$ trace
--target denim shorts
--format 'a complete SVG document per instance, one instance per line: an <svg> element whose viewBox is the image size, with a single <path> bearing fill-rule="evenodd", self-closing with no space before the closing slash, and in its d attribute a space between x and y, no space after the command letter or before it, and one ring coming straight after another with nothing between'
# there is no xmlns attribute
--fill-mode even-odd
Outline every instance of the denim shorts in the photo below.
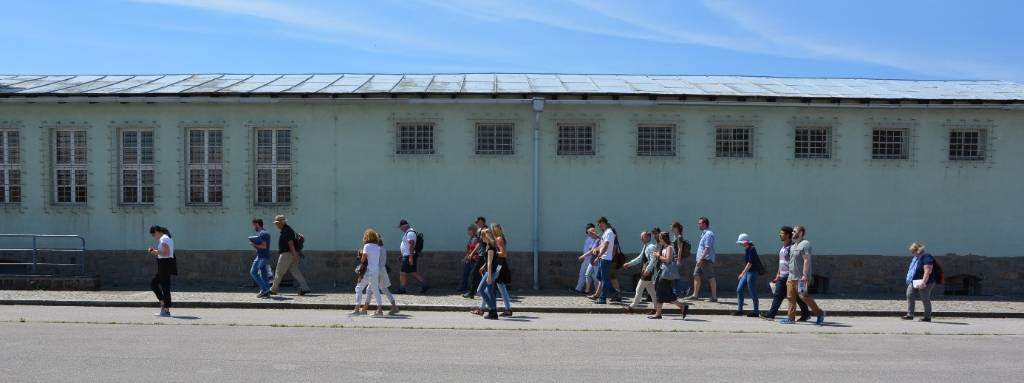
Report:
<svg viewBox="0 0 1024 383"><path fill-rule="evenodd" d="M401 267L400 271L403 273L412 273L418 271L418 267L419 261L412 264L409 263L409 256L401 256Z"/></svg>

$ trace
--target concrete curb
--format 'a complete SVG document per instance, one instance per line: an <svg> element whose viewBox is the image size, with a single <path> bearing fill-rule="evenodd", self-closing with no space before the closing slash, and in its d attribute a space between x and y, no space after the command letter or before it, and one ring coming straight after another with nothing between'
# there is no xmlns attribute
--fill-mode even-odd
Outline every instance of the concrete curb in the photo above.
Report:
<svg viewBox="0 0 1024 383"><path fill-rule="evenodd" d="M182 301L173 303L175 308L236 309L305 309L328 310L353 310L354 304L302 303L248 302L221 302ZM154 308L159 306L156 301L103 301L81 300L15 300L0 300L0 305L63 306L96 307L125 307ZM547 306L513 306L515 312L596 314L625 314L624 310L618 305L588 307L572 306L567 307ZM1024 318L1024 312L981 312L935 311L933 317L986 318ZM468 311L478 305L435 305L416 304L412 305L399 305L401 310L410 311L458 312ZM826 312L830 316L853 317L899 317L905 313L901 311L873 311L837 310ZM695 315L730 315L735 311L727 309L690 308L689 313ZM672 313L680 310L665 308L665 312Z"/></svg>

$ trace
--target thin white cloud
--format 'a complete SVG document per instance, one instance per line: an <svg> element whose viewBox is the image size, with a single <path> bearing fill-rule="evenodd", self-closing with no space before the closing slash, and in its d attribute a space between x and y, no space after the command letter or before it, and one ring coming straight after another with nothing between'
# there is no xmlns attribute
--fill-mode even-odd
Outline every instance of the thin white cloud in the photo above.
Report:
<svg viewBox="0 0 1024 383"><path fill-rule="evenodd" d="M745 30L755 34L761 39L771 42L788 51L793 51L814 57L836 59L849 62L866 63L900 69L908 72L942 76L965 76L977 78L999 78L1020 77L1020 73L1011 69L969 60L952 60L944 58L941 54L911 51L909 48L896 52L875 46L867 46L832 40L824 42L786 31L766 16L756 13L748 7L741 6L730 0L702 0L703 5L716 14L731 20Z"/></svg>
<svg viewBox="0 0 1024 383"><path fill-rule="evenodd" d="M455 52L455 48L425 39L414 33L402 32L393 25L382 25L386 22L370 17L352 8L338 7L329 11L302 7L289 2L276 2L261 0L132 0L138 2L183 7L253 17L285 24L317 33L293 33L294 36L316 36L317 41L334 43L374 51L387 50L387 47L409 48L434 51Z"/></svg>

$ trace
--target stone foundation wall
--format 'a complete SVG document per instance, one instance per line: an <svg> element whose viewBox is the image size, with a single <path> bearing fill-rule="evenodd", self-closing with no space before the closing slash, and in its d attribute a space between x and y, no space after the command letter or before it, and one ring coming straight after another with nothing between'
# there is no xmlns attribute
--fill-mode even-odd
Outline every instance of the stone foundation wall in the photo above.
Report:
<svg viewBox="0 0 1024 383"><path fill-rule="evenodd" d="M905 289L904 279L910 257L866 255L834 255L813 257L813 274L822 293L837 294L851 294L902 293ZM975 295L1022 295L1024 291L1024 257L994 257L946 255L937 257L945 272L948 281L942 288ZM233 289L250 283L248 272L252 257L251 251L177 251L179 274L174 280L175 286L198 286L209 288ZM155 260L142 252L134 251L89 251L85 258L87 275L99 277L102 288L147 286L155 270ZM302 264L302 269L313 289L347 289L354 284L355 252L325 252L309 251ZM574 287L579 269L578 254L548 252L541 255L541 286L546 289ZM462 267L460 252L435 252L426 254L420 261L420 269L435 287L456 288ZM720 254L716 267L718 287L722 295L732 295L735 290L738 274L742 267L742 255ZM513 253L510 260L513 277L513 289L529 289L532 285L532 255L528 253ZM768 281L776 271L777 255L764 255L763 259L770 272L758 281L758 287L764 294L768 292ZM618 276L624 290L631 291L638 276L636 269L619 272ZM76 268L49 269L40 267L39 274L80 275ZM72 256L59 255L40 255L40 262L68 262ZM0 261L28 261L27 255L0 253ZM390 254L393 284L397 285L399 260L395 254ZM693 256L687 260L684 273L688 282L693 266ZM965 278L972 286L964 287Z"/></svg>

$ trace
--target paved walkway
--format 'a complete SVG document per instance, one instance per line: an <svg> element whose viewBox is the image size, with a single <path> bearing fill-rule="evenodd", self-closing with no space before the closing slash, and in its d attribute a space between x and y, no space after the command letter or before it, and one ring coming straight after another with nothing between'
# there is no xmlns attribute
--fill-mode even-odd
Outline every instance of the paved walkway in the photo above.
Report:
<svg viewBox="0 0 1024 383"><path fill-rule="evenodd" d="M1024 370L1019 360L1020 343L1024 338L1024 319L938 318L930 323L884 318L831 316L823 327L810 324L787 325L749 318L692 315L682 321L677 314L653 321L637 315L542 313L522 313L495 321L456 312L405 312L384 318L356 317L334 310L215 309L177 308L172 318L152 317L153 308L107 307L0 306L0 371L5 382L198 382L325 381L448 383L491 381L559 382L698 381L777 382L791 373L794 357L799 354L801 375L833 383L874 381L923 382L1018 382Z"/></svg>
<svg viewBox="0 0 1024 383"><path fill-rule="evenodd" d="M354 299L354 293L337 291L298 296L290 292L268 299L257 299L254 292L195 291L173 292L176 307L235 308L327 309L351 309ZM44 291L0 290L0 304L144 307L154 306L156 302L152 292L143 290L87 291ZM516 312L619 313L623 311L619 304L596 305L584 297L550 290L535 291L522 290L513 292L513 307ZM1013 317L1024 318L1024 297L1005 298L993 297L951 297L939 296L932 302L936 316L984 317ZM815 299L823 309L835 315L866 316L881 316L898 315L905 310L905 301L899 295L891 297L869 297L855 298L824 296ZM421 311L464 311L478 304L480 300L468 300L450 291L432 291L427 295L396 295L399 305L406 310ZM691 310L699 314L731 314L735 309L735 298L722 298L716 303L702 301L693 303ZM766 310L772 299L766 296L760 298L761 309ZM749 298L745 308L750 309Z"/></svg>

